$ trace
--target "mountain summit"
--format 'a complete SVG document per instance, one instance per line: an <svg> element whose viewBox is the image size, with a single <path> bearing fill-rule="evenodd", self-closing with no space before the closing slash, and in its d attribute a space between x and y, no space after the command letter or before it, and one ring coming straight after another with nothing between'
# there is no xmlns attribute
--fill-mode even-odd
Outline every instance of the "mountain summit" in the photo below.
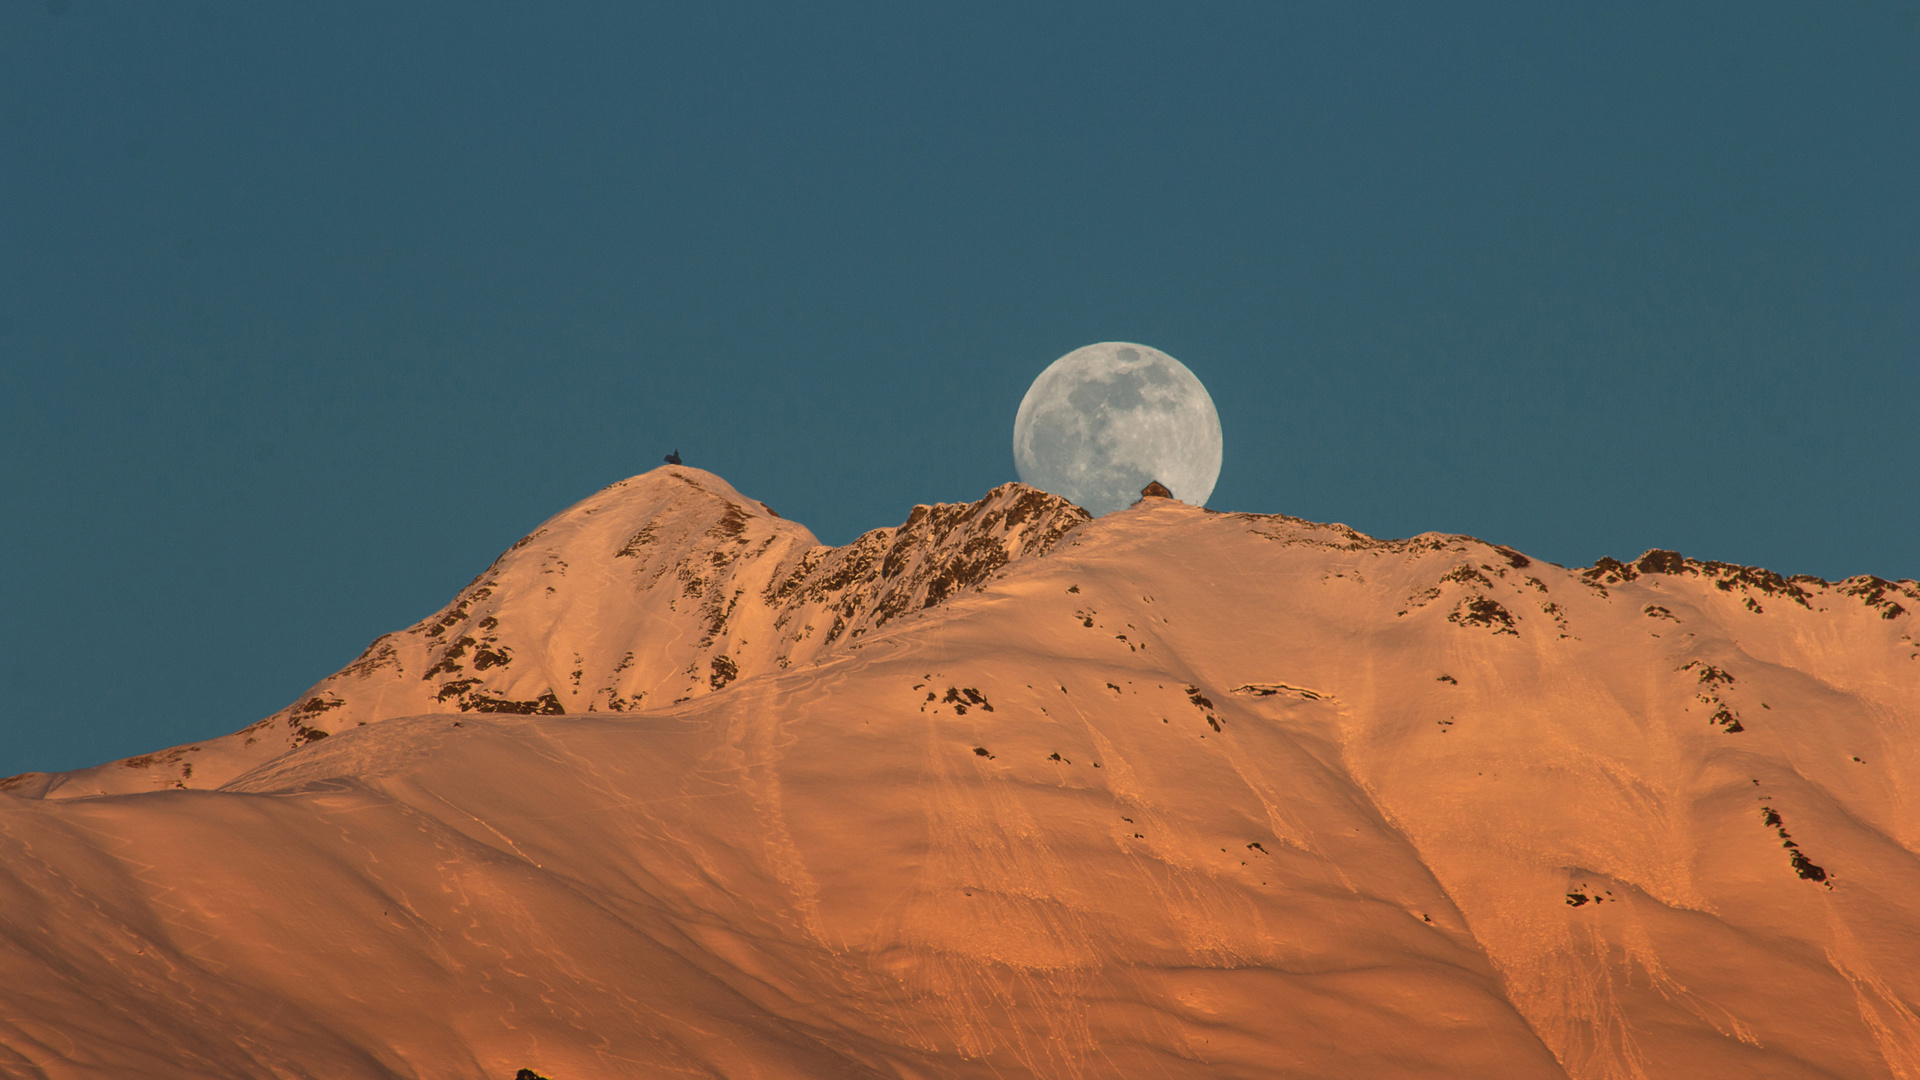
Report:
<svg viewBox="0 0 1920 1080"><path fill-rule="evenodd" d="M231 736L67 774L12 779L16 790L60 797L174 788L218 788L249 768L329 735L395 716L468 712L534 715L630 711L676 704L719 690L733 681L813 661L896 619L942 605L1021 555L1042 554L1089 514L1064 500L1018 483L1003 485L975 504L918 506L902 526L869 531L846 547L832 548L709 472L668 466L614 484L549 520L515 544L437 613L372 643L360 657L277 713Z"/></svg>
<svg viewBox="0 0 1920 1080"><path fill-rule="evenodd" d="M1211 512L1156 498L1096 520L1056 497L1013 483L972 504L917 507L904 524L831 548L707 472L671 465L611 486L535 529L431 617L386 637L280 712L233 735L71 773L0 780L0 1064L25 1076L470 1076L1151 1077L1920 1077L1919 585L1865 577L1832 583L1661 552L1570 570L1462 535L1386 540L1295 518Z"/></svg>

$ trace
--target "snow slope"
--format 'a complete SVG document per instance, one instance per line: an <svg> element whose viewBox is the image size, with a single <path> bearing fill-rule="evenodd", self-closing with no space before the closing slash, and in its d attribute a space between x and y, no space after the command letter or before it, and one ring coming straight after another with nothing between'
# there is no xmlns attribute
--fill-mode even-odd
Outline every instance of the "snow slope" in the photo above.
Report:
<svg viewBox="0 0 1920 1080"><path fill-rule="evenodd" d="M1159 498L1097 520L1052 496L1011 484L973 505L917 508L906 523L833 550L705 472L664 467L598 493L522 540L437 615L389 637L277 715L227 738L68 774L0 780L0 1069L21 1076L545 1076L984 1077L1920 1077L1920 821L1911 791L1920 773L1920 586L1868 578L1829 583L1656 553L1571 571L1462 536L1385 541L1292 518L1208 512Z"/></svg>

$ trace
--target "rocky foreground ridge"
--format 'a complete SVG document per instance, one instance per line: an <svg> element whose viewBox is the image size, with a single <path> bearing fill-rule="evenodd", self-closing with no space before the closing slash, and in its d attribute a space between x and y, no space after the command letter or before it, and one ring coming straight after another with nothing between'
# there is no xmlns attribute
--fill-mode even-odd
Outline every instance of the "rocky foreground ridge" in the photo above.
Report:
<svg viewBox="0 0 1920 1080"><path fill-rule="evenodd" d="M831 548L709 474L676 466L624 481L567 510L518 543L436 615L383 639L276 715L231 736L81 771L0 781L0 1072L29 1076L551 1076L1010 1077L1913 1078L1920 1070L1920 585L1863 576L1835 583L1658 552L1573 570L1461 535L1386 540L1289 517L1208 512L1158 498L1101 518L1018 484Z"/></svg>

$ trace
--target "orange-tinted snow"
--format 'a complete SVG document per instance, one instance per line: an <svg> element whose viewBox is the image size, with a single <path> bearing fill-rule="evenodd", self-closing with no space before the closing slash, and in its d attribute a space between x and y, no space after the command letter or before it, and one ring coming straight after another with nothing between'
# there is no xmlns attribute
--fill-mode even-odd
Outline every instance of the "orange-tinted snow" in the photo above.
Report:
<svg viewBox="0 0 1920 1080"><path fill-rule="evenodd" d="M1571 572L1462 536L1387 542L1295 519L1212 513L1157 499L1099 520L1017 484L833 550L697 469L664 468L615 486L549 521L435 616L394 636L269 720L221 740L66 775L12 778L0 803L0 1068L25 1076L503 1076L525 1066L551 1077L1920 1077L1920 822L1912 798L1920 701L1919 587L1861 579L1831 585L1668 555Z"/></svg>

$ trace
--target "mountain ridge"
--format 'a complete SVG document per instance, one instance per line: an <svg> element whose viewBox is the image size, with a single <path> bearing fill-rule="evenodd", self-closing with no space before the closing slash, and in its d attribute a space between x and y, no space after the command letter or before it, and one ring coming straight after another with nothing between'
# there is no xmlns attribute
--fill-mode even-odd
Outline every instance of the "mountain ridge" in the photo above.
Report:
<svg viewBox="0 0 1920 1080"><path fill-rule="evenodd" d="M215 788L252 767L344 728L393 716L445 711L557 715L572 711L632 711L676 677L684 680L674 704L815 654L919 608L935 606L1024 554L1042 555L1090 515L1066 500L1013 481L973 503L917 505L901 525L870 530L845 546L830 547L710 472L669 465L614 483L553 516L512 545L440 610L404 630L382 635L354 660L279 711L235 733L63 773L29 773L0 778L0 791L60 798L176 787ZM682 588L666 605L677 616L681 600L696 608L699 636L688 654L619 679L636 660L629 649L583 698L584 656L571 667L554 654L529 678L510 670L523 644L502 641L492 599L503 574L537 558L536 576L564 580L571 563L542 538L581 531L587 519L611 511L633 530L612 554L638 577L651 569L650 587L671 573ZM1813 591L1853 598L1891 621L1920 606L1920 583L1861 574L1836 582L1651 549L1629 563L1605 557L1576 572L1596 592L1650 575L1701 578L1760 614L1763 600L1809 605ZM1519 570L1537 561L1511 548L1461 534L1427 533L1403 540L1380 540L1343 525L1324 525L1285 515L1232 514L1238 519L1329 532L1360 548L1392 551L1461 543L1482 544ZM728 619L748 588L733 585L728 570L758 573L758 597L775 611L769 629L789 650L769 658L762 649L731 655ZM386 668L423 671L431 694L376 693L371 707L357 708L347 692ZM1502 633L1513 633L1510 612L1483 596L1450 617ZM567 553L603 562L611 534L591 528L586 537L570 536ZM535 617L547 633L573 615L565 608ZM638 643L660 626L637 625L625 637ZM669 565L649 561L662 549L681 552ZM834 620L824 631L804 620L810 615ZM1491 585L1483 574L1468 572L1459 581Z"/></svg>

